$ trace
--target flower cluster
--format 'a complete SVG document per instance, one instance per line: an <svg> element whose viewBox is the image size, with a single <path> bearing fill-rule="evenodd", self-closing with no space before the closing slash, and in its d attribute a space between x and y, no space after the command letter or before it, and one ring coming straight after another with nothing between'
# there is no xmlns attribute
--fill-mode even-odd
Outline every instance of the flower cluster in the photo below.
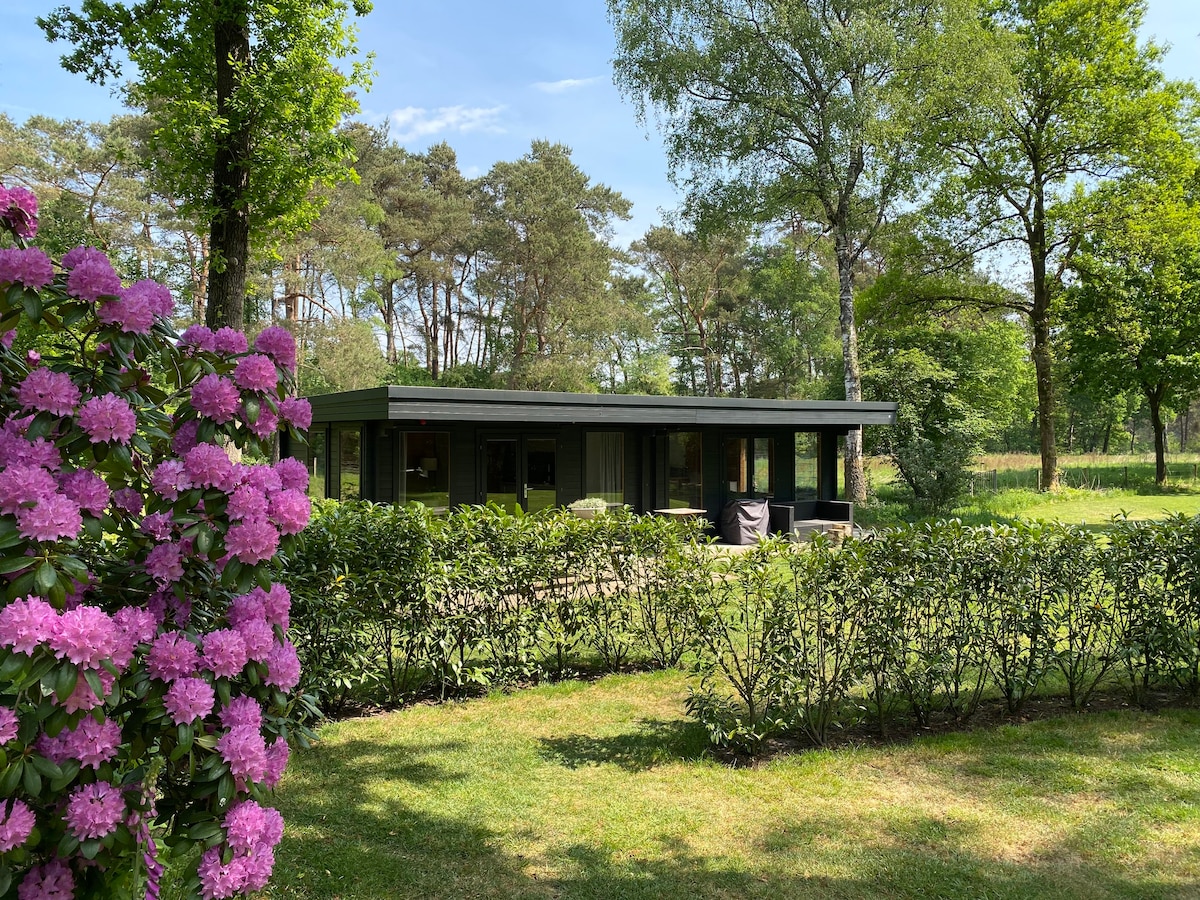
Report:
<svg viewBox="0 0 1200 900"><path fill-rule="evenodd" d="M0 755L0 868L10 873L17 897L105 897L134 873L156 897L159 843L209 843L198 866L202 895L210 900L262 889L270 876L283 818L258 802L281 778L290 753L283 733L305 733L293 692L300 680L298 654L288 639L290 596L271 576L309 517L306 467L298 461L256 462L279 429L306 430L312 422L308 402L290 395L297 352L290 331L268 327L251 343L241 331L194 326L176 337L168 321L175 307L169 290L150 280L126 284L103 251L79 246L55 265L43 252L22 243L37 233L37 204L27 190L0 186L0 229L18 244L0 251L0 319L21 323L0 339L0 564L8 601L0 601Z"/></svg>

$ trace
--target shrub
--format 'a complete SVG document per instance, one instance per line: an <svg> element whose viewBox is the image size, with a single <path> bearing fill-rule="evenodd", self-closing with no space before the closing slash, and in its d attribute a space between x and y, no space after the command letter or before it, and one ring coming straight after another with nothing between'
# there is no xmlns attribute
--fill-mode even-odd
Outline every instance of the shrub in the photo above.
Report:
<svg viewBox="0 0 1200 900"><path fill-rule="evenodd" d="M58 266L25 242L37 229L33 195L0 188L0 222L17 244L0 255L0 431L0 570L7 580L0 617L0 789L6 799L0 810L0 895L100 897L158 895L159 842L200 861L191 889L210 899L261 888L268 878L283 820L262 804L286 765L288 737L302 737L307 704L291 694L299 676L296 652L286 638L290 598L272 577L309 515L304 467L290 459L275 466L234 462L231 453L258 457L279 427L308 426L307 402L286 398L295 364L295 343L283 329L267 329L251 348L241 332L192 328L178 338L166 320L174 308L168 290L147 280L124 286L104 254L90 247L71 250Z"/></svg>

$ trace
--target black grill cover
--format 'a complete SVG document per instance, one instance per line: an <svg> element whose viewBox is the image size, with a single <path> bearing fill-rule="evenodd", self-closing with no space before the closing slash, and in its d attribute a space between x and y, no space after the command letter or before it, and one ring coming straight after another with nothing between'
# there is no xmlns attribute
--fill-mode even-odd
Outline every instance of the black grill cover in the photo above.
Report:
<svg viewBox="0 0 1200 900"><path fill-rule="evenodd" d="M731 501L724 506L720 518L720 533L723 541L730 544L743 545L756 543L760 535L767 535L769 527L769 505L767 500L740 499Z"/></svg>

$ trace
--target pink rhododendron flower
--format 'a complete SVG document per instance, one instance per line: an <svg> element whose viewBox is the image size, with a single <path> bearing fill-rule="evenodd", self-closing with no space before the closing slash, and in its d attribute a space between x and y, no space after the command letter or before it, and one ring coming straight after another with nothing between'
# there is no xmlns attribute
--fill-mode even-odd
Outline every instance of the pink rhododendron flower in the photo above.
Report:
<svg viewBox="0 0 1200 900"><path fill-rule="evenodd" d="M113 784L103 781L77 787L68 800L64 817L69 831L78 839L102 838L113 832L122 821L125 815L126 805L121 790Z"/></svg>
<svg viewBox="0 0 1200 900"><path fill-rule="evenodd" d="M250 565L265 561L273 557L278 548L279 532L266 518L250 518L232 525L225 536L225 543L227 551L243 563Z"/></svg>
<svg viewBox="0 0 1200 900"><path fill-rule="evenodd" d="M171 715L176 725L184 725L209 714L212 710L215 700L215 691L204 679L197 677L183 677L174 681L164 697L164 706Z"/></svg>
<svg viewBox="0 0 1200 900"><path fill-rule="evenodd" d="M116 723L107 719L99 722L87 715L79 721L73 730L63 733L63 748L66 755L79 761L82 766L98 769L100 765L114 758L118 747L121 742L121 731Z"/></svg>
<svg viewBox="0 0 1200 900"><path fill-rule="evenodd" d="M222 709L219 715L222 726L228 729L239 727L249 727L256 730L261 728L263 720L263 710L261 704L252 697L245 695L240 695L231 699L229 703Z"/></svg>
<svg viewBox="0 0 1200 900"><path fill-rule="evenodd" d="M140 529L158 541L166 541L172 536L174 529L173 520L170 514L165 512L160 512L144 516Z"/></svg>
<svg viewBox="0 0 1200 900"><path fill-rule="evenodd" d="M136 415L128 402L115 394L109 393L94 398L84 403L79 412L78 424L89 436L92 443L99 443L103 442L125 444L129 442L136 430L137 424Z"/></svg>
<svg viewBox="0 0 1200 900"><path fill-rule="evenodd" d="M160 620L148 609L141 609L134 607L123 607L112 616L118 631L119 639L113 652L112 661L117 668L122 670L128 667L139 644L147 643L155 637Z"/></svg>
<svg viewBox="0 0 1200 900"><path fill-rule="evenodd" d="M55 738L44 732L39 735L34 743L34 747L38 753L55 764L61 766L69 759L65 744L69 733L64 730Z"/></svg>
<svg viewBox="0 0 1200 900"><path fill-rule="evenodd" d="M287 741L282 737L278 737L267 749L267 765L263 780L264 786L271 790L277 785L287 765L290 753Z"/></svg>
<svg viewBox="0 0 1200 900"><path fill-rule="evenodd" d="M29 465L22 463L13 463L0 470L0 513L11 515L24 505L31 505L46 499L57 492L58 485L54 477L42 467Z"/></svg>
<svg viewBox="0 0 1200 900"><path fill-rule="evenodd" d="M102 304L97 311L97 317L101 323L115 325L124 333L146 334L150 332L156 317L169 317L175 308L168 288L152 280L143 279L120 291L119 299Z"/></svg>
<svg viewBox="0 0 1200 900"><path fill-rule="evenodd" d="M0 645L8 647L15 651L29 655L39 646L46 642L57 630L59 613L48 603L40 598L29 596L11 602L0 610Z"/></svg>
<svg viewBox="0 0 1200 900"><path fill-rule="evenodd" d="M214 373L210 373L199 380L193 388L191 400L193 408L201 415L221 424L231 421L239 409L241 401L240 394L233 382Z"/></svg>
<svg viewBox="0 0 1200 900"><path fill-rule="evenodd" d="M122 638L112 617L99 608L91 606L80 606L61 615L49 643L57 658L66 659L84 668L98 669L102 661L111 658L115 648Z"/></svg>
<svg viewBox="0 0 1200 900"><path fill-rule="evenodd" d="M184 460L184 469L191 484L198 487L210 487L225 491L232 489L235 469L224 449L212 444L199 444L188 452Z"/></svg>
<svg viewBox="0 0 1200 900"><path fill-rule="evenodd" d="M104 479L94 472L86 469L79 469L59 477L59 485L63 493L80 506L83 510L96 517L102 516L111 498L111 491Z"/></svg>
<svg viewBox="0 0 1200 900"><path fill-rule="evenodd" d="M95 302L102 296L113 297L117 296L121 288L120 278L115 272L107 256L102 252L94 248L77 248L63 257L63 265L70 268L67 284L68 293L80 299Z"/></svg>
<svg viewBox="0 0 1200 900"><path fill-rule="evenodd" d="M136 516L141 514L144 504L144 499L140 492L132 488L121 488L113 493L113 504L120 510L130 515Z"/></svg>
<svg viewBox="0 0 1200 900"><path fill-rule="evenodd" d="M235 355L247 352L248 348L247 338L243 332L229 327L222 327L215 332L214 341L216 352L228 355Z"/></svg>
<svg viewBox="0 0 1200 900"><path fill-rule="evenodd" d="M294 337L287 329L277 326L271 326L260 332L255 341L255 349L269 356L280 367L289 371L294 371L296 367L296 346Z"/></svg>
<svg viewBox="0 0 1200 900"><path fill-rule="evenodd" d="M255 587L251 592L233 597L230 603L227 613L227 619L232 627L237 627L249 621L266 620L265 602L266 592L259 587Z"/></svg>
<svg viewBox="0 0 1200 900"><path fill-rule="evenodd" d="M279 404L280 413L283 419L299 431L307 431L312 425L312 411L311 404L306 398L286 397Z"/></svg>
<svg viewBox="0 0 1200 900"><path fill-rule="evenodd" d="M198 868L198 874L201 885L201 894L204 900L226 900L247 889L248 885L247 858L243 856L233 857L227 864L222 861L221 847L217 846L207 849L202 856Z"/></svg>
<svg viewBox="0 0 1200 900"><path fill-rule="evenodd" d="M61 466L61 455L55 445L40 437L33 441L28 440L9 428L12 420L0 431L0 466L25 465L44 468L56 472Z"/></svg>
<svg viewBox="0 0 1200 900"><path fill-rule="evenodd" d="M290 592L283 584L273 584L264 597L264 612L269 623L278 627L285 632L288 630L290 622L289 617L291 603Z"/></svg>
<svg viewBox="0 0 1200 900"><path fill-rule="evenodd" d="M15 513L20 534L29 539L41 542L47 542L73 538L77 536L83 524L79 505L68 497L60 494L56 494L41 499L31 508L22 507Z"/></svg>
<svg viewBox="0 0 1200 900"><path fill-rule="evenodd" d="M181 579L184 574L181 551L179 545L171 543L163 543L154 547L147 556L144 563L147 573L159 583L164 585L173 583Z"/></svg>
<svg viewBox="0 0 1200 900"><path fill-rule="evenodd" d="M245 645L248 658L252 661L259 662L265 662L275 642L275 636L273 628L262 618L242 622L235 630L240 634Z"/></svg>
<svg viewBox="0 0 1200 900"><path fill-rule="evenodd" d="M42 250L35 248L0 248L0 284L18 283L32 290L39 290L52 282L54 273L53 265L50 259Z"/></svg>
<svg viewBox="0 0 1200 900"><path fill-rule="evenodd" d="M17 900L74 900L74 882L71 870L61 859L56 858L47 863L32 867L26 874L18 889Z"/></svg>
<svg viewBox="0 0 1200 900"><path fill-rule="evenodd" d="M198 325L193 325L186 328L179 339L179 345L183 347L193 347L204 352L214 352L216 348L215 334L206 326Z"/></svg>
<svg viewBox="0 0 1200 900"><path fill-rule="evenodd" d="M203 639L203 664L217 675L231 678L237 676L249 661L244 640L237 631L230 629L218 629L205 635Z"/></svg>
<svg viewBox="0 0 1200 900"><path fill-rule="evenodd" d="M0 707L0 745L6 744L17 737L19 729L19 721L14 711L7 707Z"/></svg>
<svg viewBox="0 0 1200 900"><path fill-rule="evenodd" d="M281 533L287 535L298 534L308 523L311 513L311 502L305 494L295 490L284 490L272 496L270 500L270 518L279 528Z"/></svg>
<svg viewBox="0 0 1200 900"><path fill-rule="evenodd" d="M234 380L242 389L262 392L274 390L277 384L278 376L274 362L267 356L260 354L252 354L239 360L234 372Z"/></svg>
<svg viewBox="0 0 1200 900"><path fill-rule="evenodd" d="M281 478L273 466L262 465L244 467L243 476L243 482L256 488L269 496L282 489Z"/></svg>
<svg viewBox="0 0 1200 900"><path fill-rule="evenodd" d="M36 196L30 191L20 186L9 188L0 185L0 223L10 228L19 237L28 239L36 235L38 224L37 210L38 208Z"/></svg>
<svg viewBox="0 0 1200 900"><path fill-rule="evenodd" d="M147 657L147 670L153 678L169 682L181 677L194 675L199 669L200 657L198 648L181 632L173 631L162 634L155 640Z"/></svg>
<svg viewBox="0 0 1200 900"><path fill-rule="evenodd" d="M227 762L234 777L245 782L261 782L266 772L267 754L265 742L258 728L247 726L234 726L217 740L217 748L223 759Z"/></svg>
<svg viewBox="0 0 1200 900"><path fill-rule="evenodd" d="M26 843L36 823L35 815L28 805L19 799L12 799L5 803L0 800L0 853L4 853Z"/></svg>
<svg viewBox="0 0 1200 900"><path fill-rule="evenodd" d="M295 647L287 640L282 643L276 643L267 657L268 674L264 680L268 684L274 685L286 693L292 690L299 682L301 667Z"/></svg>
<svg viewBox="0 0 1200 900"><path fill-rule="evenodd" d="M169 501L173 501L178 498L180 492L192 488L192 482L182 461L174 459L168 459L158 465L151 476L151 488L160 496Z"/></svg>
<svg viewBox="0 0 1200 900"><path fill-rule="evenodd" d="M181 457L198 444L199 421L193 419L182 423L177 426L175 434L172 439L172 451Z"/></svg>
<svg viewBox="0 0 1200 900"><path fill-rule="evenodd" d="M308 491L309 481L309 473L304 463L299 460L289 457L284 457L274 466L274 470L278 477L282 488L304 492Z"/></svg>
<svg viewBox="0 0 1200 900"><path fill-rule="evenodd" d="M253 486L244 484L236 488L231 495L225 512L231 521L237 521L249 518L265 518L269 510L269 505L267 497Z"/></svg>
<svg viewBox="0 0 1200 900"><path fill-rule="evenodd" d="M32 370L16 391L17 398L26 409L49 412L59 416L72 414L81 399L80 391L66 374L54 371L44 366Z"/></svg>

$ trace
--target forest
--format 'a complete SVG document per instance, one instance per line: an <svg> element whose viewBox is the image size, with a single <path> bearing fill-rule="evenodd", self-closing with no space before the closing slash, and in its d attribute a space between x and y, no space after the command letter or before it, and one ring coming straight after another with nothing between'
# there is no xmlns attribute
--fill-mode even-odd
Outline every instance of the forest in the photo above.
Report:
<svg viewBox="0 0 1200 900"><path fill-rule="evenodd" d="M466 177L448 142L415 151L355 114L354 90L370 78L356 67L343 77L333 64L353 47L353 29L313 30L312 46L327 63L307 76L287 61L298 45L271 45L271 14L321 21L316 3L246 4L242 49L211 52L211 36L181 13L174 31L157 20L119 32L137 74L124 89L128 112L104 123L0 116L0 180L33 188L42 198L40 244L55 255L84 242L105 248L129 278L155 278L174 288L178 323L242 324L251 332L282 323L301 346L299 392L308 395L389 384L749 397L879 399L899 403L899 425L867 437L866 452L890 456L916 496L936 507L962 486L954 477L981 452L1039 452L1043 487L1055 486L1057 453L1155 450L1162 482L1167 452L1188 449L1200 383L1200 141L1196 85L1164 77L1161 48L1137 35L1144 5L1130 0L1063 0L1059 3L881 0L794 4L753 0L608 0L617 42L613 76L636 114L663 131L683 204L627 247L613 236L631 209L619 186L594 183L563 144L537 139L519 159L498 160L481 177ZM49 38L75 46L63 64L100 83L119 74L94 53L108 14L137 13L143 4L104 3L77 15L64 9L40 23ZM209 149L203 164L190 168L179 132L179 84L166 62L186 38L206 50L184 62L214 74L215 94L197 99L216 124L194 139ZM236 66L222 83L222 61L253 48L259 73L275 63L283 76L249 86ZM300 125L285 119L284 89L327 97ZM230 125L240 107L272 111L273 125ZM226 249L236 209L249 252ZM239 165L249 192L236 195L221 174ZM865 488L848 476L852 498Z"/></svg>

